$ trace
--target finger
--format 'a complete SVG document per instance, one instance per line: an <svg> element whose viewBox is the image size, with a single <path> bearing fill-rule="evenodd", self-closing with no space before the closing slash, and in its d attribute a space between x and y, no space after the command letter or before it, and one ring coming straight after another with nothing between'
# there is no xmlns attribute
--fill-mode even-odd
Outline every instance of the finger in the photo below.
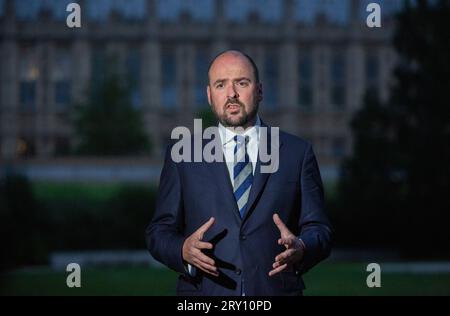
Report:
<svg viewBox="0 0 450 316"><path fill-rule="evenodd" d="M291 238L281 238L278 240L278 244L280 245L284 245L287 248L292 248L293 246L293 239Z"/></svg>
<svg viewBox="0 0 450 316"><path fill-rule="evenodd" d="M285 263L278 262L274 262L272 266L273 270L274 269L278 267L283 264Z"/></svg>
<svg viewBox="0 0 450 316"><path fill-rule="evenodd" d="M212 275L217 276L219 275L219 272L217 267L201 260L201 259L197 257L192 261L194 261L196 266L198 267L203 271L207 273Z"/></svg>
<svg viewBox="0 0 450 316"><path fill-rule="evenodd" d="M217 272L217 267L213 265L211 265L205 262L198 258L195 258L194 261L196 264L211 272Z"/></svg>
<svg viewBox="0 0 450 316"><path fill-rule="evenodd" d="M215 220L214 217L211 217L208 221L201 226L196 232L196 233L199 237L200 241L202 239L204 234L213 224Z"/></svg>
<svg viewBox="0 0 450 316"><path fill-rule="evenodd" d="M196 258L205 263L213 266L215 265L215 261L201 252L199 249L198 252L195 253L195 258Z"/></svg>
<svg viewBox="0 0 450 316"><path fill-rule="evenodd" d="M207 273L214 276L218 276L219 274L216 267L212 266L211 266L196 259L196 260L193 261L195 266L206 273Z"/></svg>
<svg viewBox="0 0 450 316"><path fill-rule="evenodd" d="M194 246L196 247L194 248L201 249L213 249L213 247L212 243L207 242L197 241Z"/></svg>
<svg viewBox="0 0 450 316"><path fill-rule="evenodd" d="M286 270L287 264L284 264L274 269L269 272L269 276L272 276L284 270L285 268Z"/></svg>
<svg viewBox="0 0 450 316"><path fill-rule="evenodd" d="M295 250L293 249L289 249L281 253L275 257L275 262L286 262L290 259L293 254Z"/></svg>
<svg viewBox="0 0 450 316"><path fill-rule="evenodd" d="M279 230L283 237L283 235L292 234L282 221L277 213L276 212L273 216L273 220Z"/></svg>

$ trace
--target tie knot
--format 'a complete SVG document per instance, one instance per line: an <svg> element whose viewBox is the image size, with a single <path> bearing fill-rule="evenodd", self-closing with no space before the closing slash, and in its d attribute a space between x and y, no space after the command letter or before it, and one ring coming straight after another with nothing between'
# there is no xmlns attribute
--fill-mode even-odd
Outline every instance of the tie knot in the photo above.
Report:
<svg viewBox="0 0 450 316"><path fill-rule="evenodd" d="M235 135L234 138L235 143L241 145L245 143L246 146L249 142L249 137L247 134L246 136L240 135Z"/></svg>

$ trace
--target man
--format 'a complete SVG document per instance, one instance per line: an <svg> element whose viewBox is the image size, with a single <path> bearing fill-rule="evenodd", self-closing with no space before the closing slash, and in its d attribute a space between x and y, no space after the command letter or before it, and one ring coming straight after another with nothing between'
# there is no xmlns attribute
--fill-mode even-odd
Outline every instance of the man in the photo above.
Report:
<svg viewBox="0 0 450 316"><path fill-rule="evenodd" d="M215 58L209 67L207 92L209 104L219 122L220 147L225 161L213 162L174 162L168 149L161 175L158 198L154 217L146 231L147 246L151 254L158 260L181 274L177 284L177 295L301 295L304 287L301 275L329 255L331 246L331 227L324 212L323 191L320 175L314 154L309 143L295 136L280 131L278 142L266 145L279 153L279 168L273 173L261 172L263 167L258 151L265 141L270 142L271 137L261 138L261 129L268 127L258 117L258 107L262 97L262 89L256 65L250 57L238 51L226 51Z"/></svg>

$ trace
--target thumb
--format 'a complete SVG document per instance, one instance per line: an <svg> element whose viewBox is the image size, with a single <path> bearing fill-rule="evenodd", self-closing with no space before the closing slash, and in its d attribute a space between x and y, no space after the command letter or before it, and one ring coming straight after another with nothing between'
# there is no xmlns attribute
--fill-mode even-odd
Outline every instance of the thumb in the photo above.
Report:
<svg viewBox="0 0 450 316"><path fill-rule="evenodd" d="M282 236L288 235L292 233L289 230L280 218L278 214L276 212L273 216L273 220L275 224L279 230Z"/></svg>
<svg viewBox="0 0 450 316"><path fill-rule="evenodd" d="M200 240L201 239L202 239L205 232L214 224L215 220L214 216L213 218L212 216L208 221L203 224L196 232Z"/></svg>

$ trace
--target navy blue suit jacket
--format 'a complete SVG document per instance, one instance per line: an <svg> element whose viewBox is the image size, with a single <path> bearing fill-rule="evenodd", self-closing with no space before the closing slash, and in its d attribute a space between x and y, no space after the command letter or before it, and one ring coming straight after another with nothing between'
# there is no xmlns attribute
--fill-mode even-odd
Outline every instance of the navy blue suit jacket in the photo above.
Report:
<svg viewBox="0 0 450 316"><path fill-rule="evenodd" d="M155 214L146 231L147 247L154 258L176 271L180 273L177 285L177 295L241 295L242 277L246 295L301 295L304 287L301 275L329 255L331 247L331 227L324 210L323 189L319 170L311 144L295 136L280 131L279 140L279 167L276 173L260 173L261 161L258 160L244 218L241 219L233 193L233 189L225 162L182 162L176 163L171 159L170 146L166 154L164 166L162 170ZM211 217L215 217L215 223L205 234L203 240L212 242L215 249L204 252L214 259L220 272L218 277L210 276L197 269L194 277L187 273L185 263L182 258L182 247L185 239L206 222ZM302 239L306 247L304 258L295 268L269 277L275 257L285 249L276 243L280 237L280 233L271 216L276 212L294 235Z"/></svg>

